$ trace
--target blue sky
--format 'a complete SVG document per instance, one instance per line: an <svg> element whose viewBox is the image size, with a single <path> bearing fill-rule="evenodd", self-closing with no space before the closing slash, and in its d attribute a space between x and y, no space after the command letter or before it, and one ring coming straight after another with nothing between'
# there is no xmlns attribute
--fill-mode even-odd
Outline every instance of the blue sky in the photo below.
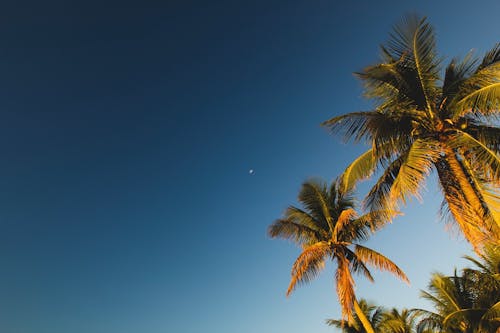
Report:
<svg viewBox="0 0 500 333"><path fill-rule="evenodd" d="M358 1L351 4L329 1L240 1L42 2L19 1L3 4L0 13L0 155L0 330L11 333L210 332L332 332L323 319L340 317L330 266L318 279L285 298L291 264L300 251L288 242L267 238L266 227L294 202L302 182L311 176L334 179L363 148L332 137L318 124L336 114L369 109L371 104L361 97L361 87L351 73L377 60L378 45L386 40L391 26L412 10L427 16L437 31L439 51L449 60L475 49L479 55L498 42L500 2L483 1L478 4L465 1ZM440 196L431 178L422 204L412 203L399 218L369 241L369 245L391 258L404 269L412 282L410 287L386 274L376 274L375 285L357 278L357 294L387 306L427 306L418 299L418 290L424 288L432 271L450 272L465 263L459 256L470 253L470 248L457 233L448 233L437 217Z"/></svg>

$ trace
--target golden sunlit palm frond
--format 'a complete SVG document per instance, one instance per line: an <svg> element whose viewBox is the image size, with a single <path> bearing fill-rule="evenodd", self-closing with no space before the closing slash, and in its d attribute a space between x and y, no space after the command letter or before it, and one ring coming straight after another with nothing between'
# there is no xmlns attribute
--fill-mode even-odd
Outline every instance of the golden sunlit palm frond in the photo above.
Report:
<svg viewBox="0 0 500 333"><path fill-rule="evenodd" d="M345 249L346 258L348 259L349 263L350 269L353 273L360 274L364 275L364 277L369 281L374 283L374 279L370 271L363 261L360 260L353 251L348 248Z"/></svg>
<svg viewBox="0 0 500 333"><path fill-rule="evenodd" d="M356 244L355 247L355 253L359 260L380 270L389 272L409 284L409 280L405 273L394 263L389 259L383 255L373 250L363 246Z"/></svg>
<svg viewBox="0 0 500 333"><path fill-rule="evenodd" d="M351 208L352 209L347 209L342 211L339 216L335 224L335 226L332 233L332 241L334 242L338 242L340 238L339 236L340 234L344 229L352 220L356 218L357 214L355 210Z"/></svg>
<svg viewBox="0 0 500 333"><path fill-rule="evenodd" d="M487 239L495 239L499 240L500 234L500 224L498 212L500 210L498 197L494 188L492 193L486 183L476 177L475 172L468 160L457 156L449 149L446 158L451 170L455 176L455 179L462 193L465 200L462 204L465 208L467 212L472 215L467 218L472 218L474 222L481 231L487 235Z"/></svg>
<svg viewBox="0 0 500 333"><path fill-rule="evenodd" d="M480 252L483 243L489 238L480 227L483 222L478 216L477 212L469 205L467 204L467 200L454 173L450 169L447 161L443 157L436 166L438 172L439 182L444 198L441 208L441 215L449 225L458 225L462 233L467 240L474 248L476 252Z"/></svg>
<svg viewBox="0 0 500 333"><path fill-rule="evenodd" d="M287 296L291 294L297 284L305 283L310 281L316 277L324 267L326 260L331 252L331 245L323 241L314 244L304 249L293 265L291 273L292 278L286 293Z"/></svg>
<svg viewBox="0 0 500 333"><path fill-rule="evenodd" d="M353 320L352 313L353 306L355 299L355 295L354 288L355 284L350 271L349 266L349 261L343 256L337 256L337 260L338 266L335 274L336 288L337 293L339 302L341 306L342 318L346 318L349 320Z"/></svg>
<svg viewBox="0 0 500 333"><path fill-rule="evenodd" d="M473 161L479 165L482 172L486 177L486 179L498 180L500 177L500 157L498 153L488 147L487 145L465 132L458 130L457 129L456 134L450 136L448 143L454 150L461 150L468 155L467 160Z"/></svg>
<svg viewBox="0 0 500 333"><path fill-rule="evenodd" d="M384 227L387 223L391 223L393 218L397 216L402 214L401 212L393 210L384 210L382 211L371 211L359 217L351 223L355 224L360 223L361 225L368 226L373 233L379 230Z"/></svg>
<svg viewBox="0 0 500 333"><path fill-rule="evenodd" d="M396 202L400 201L404 204L406 204L409 196L416 197L420 202L421 200L420 191L425 179L430 173L434 164L439 158L438 142L433 142L429 140L419 140L421 139L415 141L406 155L405 160L402 164L396 177L391 187L389 196L389 200Z"/></svg>

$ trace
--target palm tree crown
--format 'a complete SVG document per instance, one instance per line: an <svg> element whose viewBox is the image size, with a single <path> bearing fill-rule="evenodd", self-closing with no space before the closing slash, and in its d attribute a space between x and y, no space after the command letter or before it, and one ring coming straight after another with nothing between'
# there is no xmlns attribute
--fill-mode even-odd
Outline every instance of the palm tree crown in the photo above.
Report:
<svg viewBox="0 0 500 333"><path fill-rule="evenodd" d="M303 183L298 199L305 209L291 206L287 209L283 218L277 220L270 226L268 231L270 236L293 240L303 250L293 265L291 273L291 280L287 292L287 296L293 291L297 284L307 282L314 278L323 268L328 259L336 262L337 266L335 277L337 294L342 310L343 317L352 318L352 308L357 305L354 290L354 282L351 272L360 273L373 282L373 278L367 265L391 272L403 280L408 281L406 275L391 261L380 253L358 244L368 238L371 232L380 228L386 222L381 217L390 213L376 211L360 216L356 213L352 191L344 192L340 190L338 181L334 181L329 188L324 182L311 180Z"/></svg>
<svg viewBox="0 0 500 333"><path fill-rule="evenodd" d="M484 254L480 255L480 260L469 257L465 257L478 267L462 269L462 276L456 273L452 276L445 276L439 273L433 275L428 287L428 291L422 291L422 297L432 302L437 311L433 312L422 310L418 310L424 318L419 325L420 330L429 329L436 332L467 333L492 333L500 331L500 246L486 246Z"/></svg>
<svg viewBox="0 0 500 333"><path fill-rule="evenodd" d="M427 21L416 16L410 16L394 29L389 42L381 47L381 63L367 67L357 75L364 83L366 97L373 99L376 104L375 110L364 112L354 112L335 117L323 123L334 133L343 133L345 140L366 141L372 146L346 169L343 178L344 188L353 187L357 180L369 177L376 170L383 170L382 174L366 198L365 204L373 210L385 209L407 201L410 196L418 196L424 180L432 170L437 171L440 186L444 195L443 212L451 215L469 242L478 250L487 242L499 243L500 239L500 197L498 193L500 170L500 129L495 125L500 105L500 43L479 60L469 55L462 60L453 59L445 69L441 78L441 59L437 56L434 30Z"/></svg>

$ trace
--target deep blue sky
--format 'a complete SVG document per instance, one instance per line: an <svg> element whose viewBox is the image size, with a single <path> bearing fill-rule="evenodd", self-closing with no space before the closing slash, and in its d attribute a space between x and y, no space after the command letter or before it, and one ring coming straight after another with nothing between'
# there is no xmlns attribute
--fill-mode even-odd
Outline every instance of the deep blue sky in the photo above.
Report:
<svg viewBox="0 0 500 333"><path fill-rule="evenodd" d="M317 280L285 299L291 264L300 251L288 242L268 239L265 228L295 201L301 183L312 175L333 179L364 147L343 144L319 126L322 121L340 113L368 109L371 104L361 98L360 86L351 73L377 60L377 46L386 39L391 26L412 10L428 16L437 31L440 52L449 59L475 49L480 54L498 42L500 2L496 1L385 1L373 2L368 0L342 4L331 1L172 1L110 2L72 1L48 2L14 1L0 5L0 331L12 333L131 333L330 332L323 319L340 316L332 281L331 266ZM377 274L374 286L359 279L357 294L387 306L426 306L416 297L433 270L451 273L453 267L462 265L461 255L469 253L470 247L456 234L446 232L436 216L440 199L436 185L430 180L423 204L416 203L405 209L405 214L368 243L397 262L413 281L410 287L385 274Z"/></svg>

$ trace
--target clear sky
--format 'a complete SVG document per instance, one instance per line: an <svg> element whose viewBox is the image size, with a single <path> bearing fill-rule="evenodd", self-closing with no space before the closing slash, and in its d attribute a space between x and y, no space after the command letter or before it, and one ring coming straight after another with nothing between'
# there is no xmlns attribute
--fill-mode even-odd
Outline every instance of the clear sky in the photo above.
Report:
<svg viewBox="0 0 500 333"><path fill-rule="evenodd" d="M0 331L11 333L190 333L333 332L323 320L339 317L331 266L316 280L285 298L291 265L300 251L291 243L267 238L266 227L294 202L302 182L312 175L331 180L364 148L332 137L318 124L336 114L369 109L371 104L361 98L361 87L351 73L377 61L378 45L386 40L391 26L412 10L429 17L437 32L439 49L447 60L475 49L479 55L498 42L500 1L216 1L20 1L3 2L0 9ZM422 205L417 202L404 209L405 214L370 240L369 245L396 261L413 281L410 287L386 274L377 274L375 285L357 278L357 294L387 306L427 306L417 298L433 270L450 273L465 262L459 256L470 253L470 248L457 234L448 233L436 216L441 197L432 179Z"/></svg>

